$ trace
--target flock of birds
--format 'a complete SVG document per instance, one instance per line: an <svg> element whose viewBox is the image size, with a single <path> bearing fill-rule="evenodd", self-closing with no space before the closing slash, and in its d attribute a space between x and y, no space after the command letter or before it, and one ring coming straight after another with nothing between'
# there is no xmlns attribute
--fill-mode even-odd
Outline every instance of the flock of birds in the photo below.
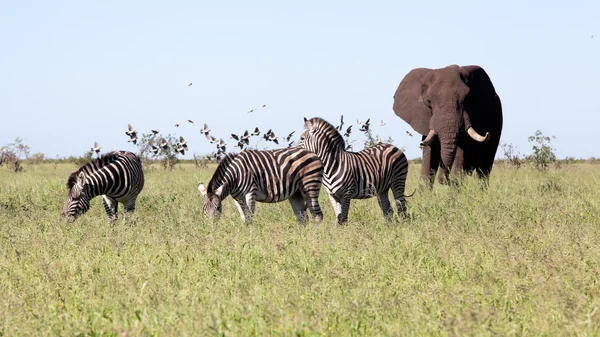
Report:
<svg viewBox="0 0 600 337"><path fill-rule="evenodd" d="M232 133L230 139L232 139L237 143L233 147L242 151L249 146L251 137L258 137L263 139L268 142L272 142L279 145L279 138L272 129L261 134L260 128L256 127L251 133L247 130L239 134ZM199 131L211 144L215 144L217 150L206 156L210 160L217 158L220 154L225 153L227 149L227 144L222 138L218 138L212 135L211 130L206 122ZM351 134L353 125L349 125L344 132L344 116L341 114L340 123L335 127L343 136L346 142L346 150L352 150L352 146L348 141ZM167 140L161 137L159 141L151 145L151 151L154 155L158 155L161 150L168 150L170 145ZM183 155L189 150L187 141L180 135L179 141L171 145L173 150ZM138 131L130 123L125 134L130 138L126 141L136 145L138 141ZM359 131L366 134L371 130L370 117L364 123L357 119L357 125L360 125ZM293 131L286 136L280 139L285 143L287 143L287 147L292 147L294 143L293 137L296 131ZM91 149L99 157L101 148L96 141ZM150 130L153 137L160 133L157 129ZM194 124L194 120L188 119L187 123ZM379 126L384 126L387 124L382 120ZM251 113L258 109L258 107L247 112ZM381 142L378 136L375 142ZM411 133L406 131L407 134L412 137ZM175 124L178 128L181 124ZM267 106L263 103L262 108Z"/></svg>

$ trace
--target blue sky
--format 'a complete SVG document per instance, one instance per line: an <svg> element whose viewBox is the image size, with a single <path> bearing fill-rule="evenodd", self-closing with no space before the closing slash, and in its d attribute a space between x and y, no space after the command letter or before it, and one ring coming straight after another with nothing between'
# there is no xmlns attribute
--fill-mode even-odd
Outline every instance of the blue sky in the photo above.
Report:
<svg viewBox="0 0 600 337"><path fill-rule="evenodd" d="M300 2L270 1L30 1L5 1L0 3L0 146L21 137L33 152L43 152L50 157L82 154L98 140L104 151L120 149L135 150L124 133L129 122L141 133L153 129L186 137L191 153L210 153L214 148L199 132L202 123L207 122L215 136L229 140L229 135L259 126L263 130L271 128L280 136L303 128L303 117L319 116L336 123L343 113L347 122L371 118L374 133L386 138L391 135L396 146L404 147L409 158L420 157L419 137L408 137L404 131L412 129L392 112L393 95L404 74L416 67L440 68L450 64L479 64L488 72L502 101L505 119L502 142L513 143L522 154L532 152L527 137L539 129L545 134L557 136L553 144L559 157L571 156L582 158L599 155L596 126L600 125L600 39L600 2L510 1L494 2L472 1L304 1ZM246 111L264 104L268 105L249 115ZM355 132L354 137L359 143L363 138Z"/></svg>

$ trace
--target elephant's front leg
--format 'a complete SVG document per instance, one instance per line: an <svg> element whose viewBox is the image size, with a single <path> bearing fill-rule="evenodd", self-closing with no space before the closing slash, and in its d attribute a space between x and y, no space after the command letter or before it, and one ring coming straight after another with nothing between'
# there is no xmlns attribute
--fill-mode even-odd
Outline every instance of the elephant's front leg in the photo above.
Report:
<svg viewBox="0 0 600 337"><path fill-rule="evenodd" d="M441 160L440 148L440 144L438 140L434 140L429 146L423 146L423 154L422 159L421 176L422 180L426 183L428 187L432 187L435 180L436 173ZM424 135L422 139L426 139Z"/></svg>

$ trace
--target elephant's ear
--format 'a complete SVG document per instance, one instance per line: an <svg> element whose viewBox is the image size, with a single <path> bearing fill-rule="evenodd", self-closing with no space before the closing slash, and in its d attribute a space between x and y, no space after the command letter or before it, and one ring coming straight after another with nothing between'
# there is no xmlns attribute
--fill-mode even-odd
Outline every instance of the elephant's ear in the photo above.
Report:
<svg viewBox="0 0 600 337"><path fill-rule="evenodd" d="M482 67L475 65L470 65L461 67L461 74L463 75L465 83L469 86L470 90L470 94L472 94L488 96L488 95L493 97L496 93L495 94L495 89L488 75Z"/></svg>
<svg viewBox="0 0 600 337"><path fill-rule="evenodd" d="M429 85L428 80L431 69L425 68L418 68L410 71L403 79L400 83L394 97L393 109L396 115L403 119L406 122L417 132L423 135L427 135L430 129L429 125L432 114L431 110L424 101L423 95L427 90Z"/></svg>

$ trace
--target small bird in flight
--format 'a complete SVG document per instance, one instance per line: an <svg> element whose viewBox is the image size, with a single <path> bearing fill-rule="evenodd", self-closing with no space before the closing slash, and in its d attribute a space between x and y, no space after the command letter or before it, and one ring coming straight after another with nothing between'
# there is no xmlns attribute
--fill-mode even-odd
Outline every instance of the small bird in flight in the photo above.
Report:
<svg viewBox="0 0 600 337"><path fill-rule="evenodd" d="M361 127L359 130L366 133L367 131L368 133L370 125L369 122L370 124L370 119L368 119Z"/></svg>
<svg viewBox="0 0 600 337"><path fill-rule="evenodd" d="M100 149L101 149L100 145L96 142L94 142L94 147L91 148L91 151L96 153L99 157Z"/></svg>
<svg viewBox="0 0 600 337"><path fill-rule="evenodd" d="M188 85L188 87L192 86L192 82L191 81Z"/></svg>
<svg viewBox="0 0 600 337"><path fill-rule="evenodd" d="M213 144L219 141L214 137L208 134L207 134L205 135L208 140L209 140L211 144Z"/></svg>
<svg viewBox="0 0 600 337"><path fill-rule="evenodd" d="M174 125L176 126L174 127L179 127L181 125L178 123Z"/></svg>
<svg viewBox="0 0 600 337"><path fill-rule="evenodd" d="M137 135L137 131L133 128L131 124L128 123L128 131L125 132L128 136L133 137L135 137Z"/></svg>
<svg viewBox="0 0 600 337"><path fill-rule="evenodd" d="M347 129L344 135L344 137L349 137L351 133L352 125L350 125Z"/></svg>
<svg viewBox="0 0 600 337"><path fill-rule="evenodd" d="M194 123L192 120L188 119L187 121L192 124Z"/></svg>
<svg viewBox="0 0 600 337"><path fill-rule="evenodd" d="M259 128L257 127L256 126L254 132L251 133L252 136L259 136L260 134Z"/></svg>
<svg viewBox="0 0 600 337"><path fill-rule="evenodd" d="M382 119L381 122L380 126L385 126L386 124Z"/></svg>
<svg viewBox="0 0 600 337"><path fill-rule="evenodd" d="M293 132L292 132L286 137L284 139L285 142L289 142L291 138L295 132L294 130Z"/></svg>
<svg viewBox="0 0 600 337"><path fill-rule="evenodd" d="M152 144L152 148L151 152L155 155L158 154L159 148L153 145Z"/></svg>
<svg viewBox="0 0 600 337"><path fill-rule="evenodd" d="M210 131L210 129L209 129L207 124L205 122L204 124L204 128L200 130L200 133L203 134L208 134Z"/></svg>
<svg viewBox="0 0 600 337"><path fill-rule="evenodd" d="M412 137L413 135L411 132L407 131L406 132L407 135Z"/></svg>
<svg viewBox="0 0 600 337"><path fill-rule="evenodd" d="M168 148L168 144L166 140L163 138L161 138L161 144L159 145L162 149L166 150Z"/></svg>
<svg viewBox="0 0 600 337"><path fill-rule="evenodd" d="M155 135L159 133L159 131L157 130L152 129L151 132Z"/></svg>

